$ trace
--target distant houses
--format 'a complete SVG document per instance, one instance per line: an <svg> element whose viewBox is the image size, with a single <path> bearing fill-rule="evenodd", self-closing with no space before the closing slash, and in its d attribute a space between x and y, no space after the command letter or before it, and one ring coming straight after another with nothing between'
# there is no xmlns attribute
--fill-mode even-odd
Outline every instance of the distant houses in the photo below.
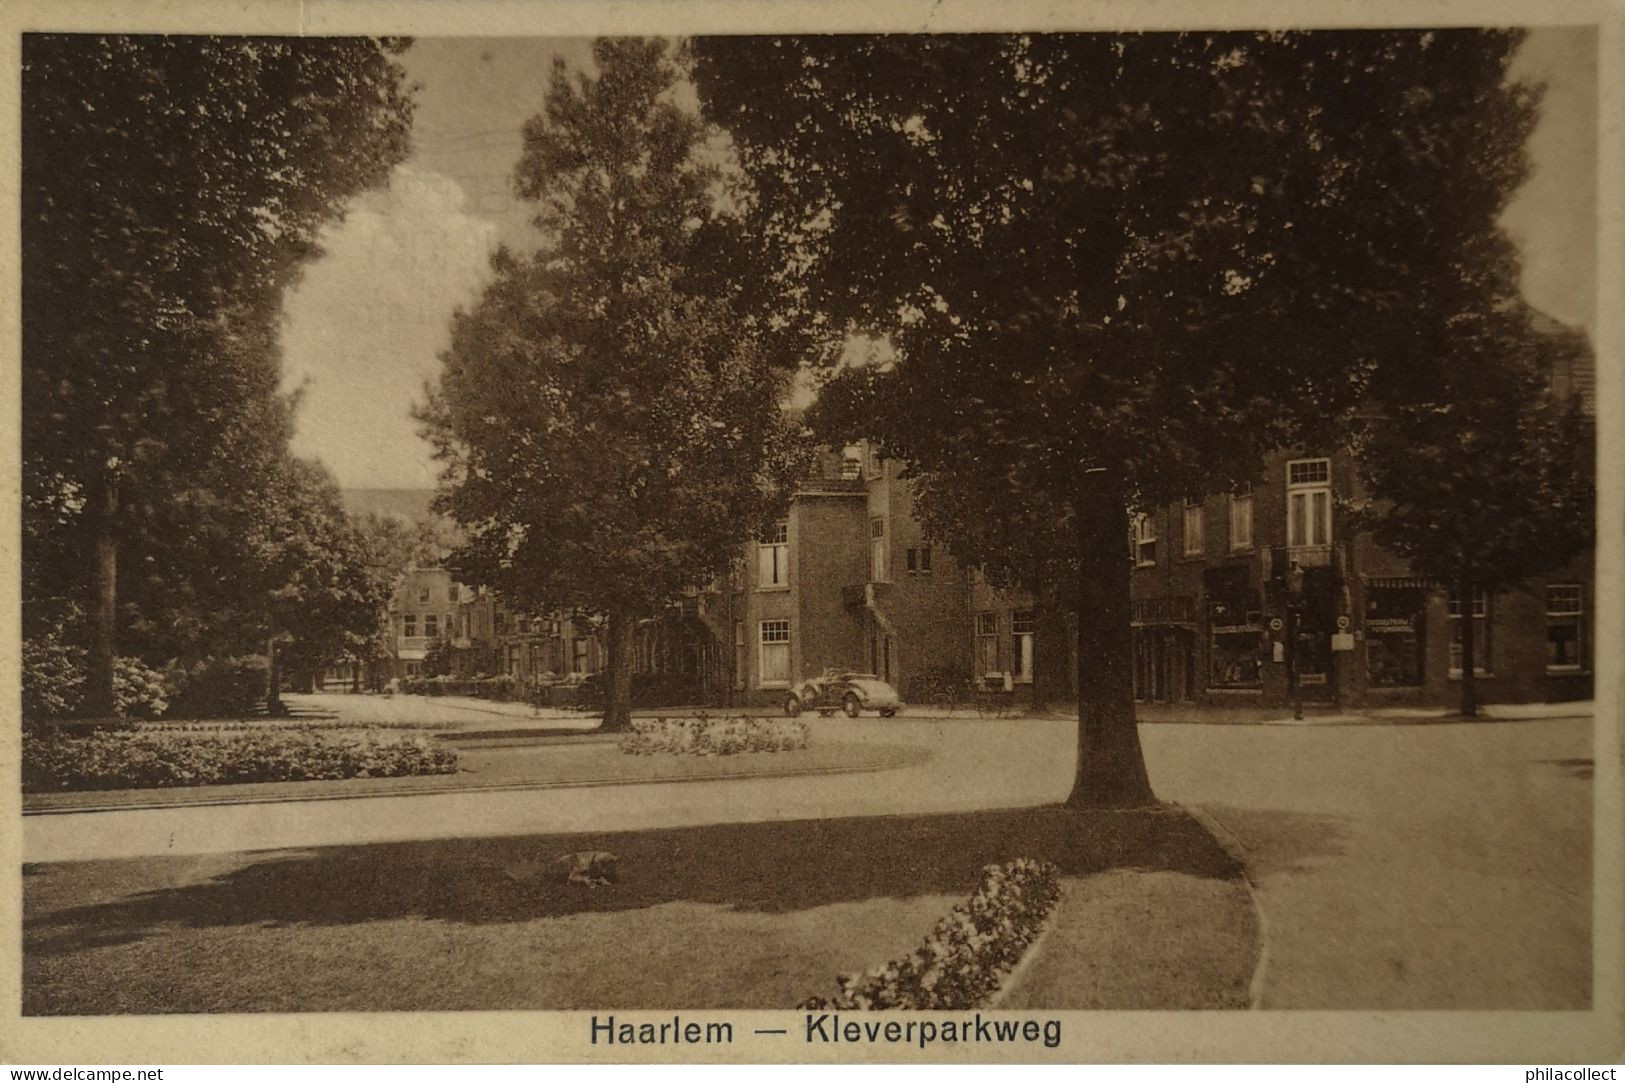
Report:
<svg viewBox="0 0 1625 1083"><path fill-rule="evenodd" d="M1501 595L1464 599L1412 574L1401 560L1351 529L1341 509L1364 497L1348 450L1330 446L1274 455L1248 485L1141 512L1126 543L1131 572L1131 645L1136 699L1151 702L1279 706L1296 691L1305 702L1357 706L1449 706L1457 703L1463 621L1475 621L1480 699L1485 702L1565 701L1591 697L1595 611L1593 555ZM640 622L635 649L634 701L643 705L710 704L776 706L794 681L831 669L874 673L916 703L946 686L1000 688L1026 699L1042 664L1064 668L1046 687L1068 695L1076 660L1067 618L1043 613L1030 595L994 589L925 532L914 512L912 488L899 466L860 446L822 452L796 487L783 517L740 548L730 574ZM459 586L445 570L420 568L407 573L390 604L388 677L401 683L439 673L462 679L502 677L517 696L558 701L548 689L578 687L602 671L603 623L589 613L516 613L491 592ZM1552 392L1594 413L1594 372L1582 340L1552 377ZM1065 635L1067 643L1041 650L1040 634ZM1572 337L1580 333L1553 324L1547 333Z"/></svg>

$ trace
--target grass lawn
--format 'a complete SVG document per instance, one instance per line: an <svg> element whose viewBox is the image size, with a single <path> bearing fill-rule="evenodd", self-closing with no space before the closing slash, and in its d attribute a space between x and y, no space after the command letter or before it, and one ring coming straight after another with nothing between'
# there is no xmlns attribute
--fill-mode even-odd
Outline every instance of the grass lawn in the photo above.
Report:
<svg viewBox="0 0 1625 1083"><path fill-rule="evenodd" d="M1082 814L1039 808L1023 811L748 824L609 834L442 840L286 851L27 866L24 871L24 1012L31 1015L241 1011L790 1008L808 995L832 992L835 976L912 951L941 915L971 892L984 865L1023 856L1055 861L1066 878L1078 925L1053 929L1044 951L1068 950L1081 930L1097 978L1056 986L1054 1006L1145 1007L1158 994L1172 1007L1242 1003L1255 952L1245 896L1232 890L1237 869L1197 824L1179 811ZM538 865L566 852L607 849L620 856L620 883L593 890L535 874ZM1161 967L1147 985L1123 977L1143 967Z"/></svg>
<svg viewBox="0 0 1625 1083"><path fill-rule="evenodd" d="M353 797L480 788L703 779L874 770L915 765L929 757L926 749L916 746L819 740L797 751L742 753L728 756L634 755L619 752L616 736L591 736L481 742L451 741L459 750L458 770L455 774L312 781L244 783L222 785L25 794L24 812Z"/></svg>

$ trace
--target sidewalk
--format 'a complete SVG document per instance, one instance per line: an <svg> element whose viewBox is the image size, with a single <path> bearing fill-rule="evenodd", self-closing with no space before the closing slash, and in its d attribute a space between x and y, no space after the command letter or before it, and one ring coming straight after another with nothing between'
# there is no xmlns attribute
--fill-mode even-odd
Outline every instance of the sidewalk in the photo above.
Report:
<svg viewBox="0 0 1625 1083"><path fill-rule="evenodd" d="M1140 723L1307 726L1388 725L1522 721L1553 719L1592 718L1595 712L1595 702L1588 700L1559 703L1499 704L1481 705L1478 719L1464 719L1454 709L1438 707L1353 708L1341 709L1327 705L1305 705L1302 719L1293 719L1290 706L1251 706L1223 707L1189 704L1136 703L1136 717Z"/></svg>

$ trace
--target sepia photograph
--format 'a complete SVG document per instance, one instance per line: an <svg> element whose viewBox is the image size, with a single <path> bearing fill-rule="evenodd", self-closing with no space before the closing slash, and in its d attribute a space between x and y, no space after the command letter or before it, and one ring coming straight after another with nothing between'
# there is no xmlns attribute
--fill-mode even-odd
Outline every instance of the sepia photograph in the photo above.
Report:
<svg viewBox="0 0 1625 1083"><path fill-rule="evenodd" d="M611 24L596 34L536 3L515 17L419 22L360 4L294 30L43 18L14 29L15 324L17 650L5 664L6 757L18 766L11 907L18 1035L77 1060L134 1063L167 1034L167 1061L229 1062L222 1026L260 1034L258 1060L1084 1061L1128 1058L1110 1042L1169 1025L1162 1060L1208 1060L1247 1041L1256 1059L1534 1059L1619 1059L1619 547L1617 237L1606 109L1620 41L1606 20L1413 19L1399 26L1211 21L1018 29L870 29L773 13ZM480 1021L527 1052L432 1041ZM301 1023L371 1035L273 1044ZM1305 1044L1264 1044L1277 1022Z"/></svg>

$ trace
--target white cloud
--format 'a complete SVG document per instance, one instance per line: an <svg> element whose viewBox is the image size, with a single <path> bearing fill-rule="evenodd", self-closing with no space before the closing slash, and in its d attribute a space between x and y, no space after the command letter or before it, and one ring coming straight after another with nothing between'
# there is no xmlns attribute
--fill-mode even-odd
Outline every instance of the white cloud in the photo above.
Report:
<svg viewBox="0 0 1625 1083"><path fill-rule="evenodd" d="M409 413L425 382L438 372L438 353L447 346L452 311L472 304L489 278L489 256L497 243L498 225L466 211L466 194L454 179L403 165L394 171L389 188L358 198L344 221L330 228L321 239L327 254L312 265L285 300L283 337L286 385L306 387L294 441L297 453L322 458L345 485L360 487L424 487L432 484L434 471Z"/></svg>

